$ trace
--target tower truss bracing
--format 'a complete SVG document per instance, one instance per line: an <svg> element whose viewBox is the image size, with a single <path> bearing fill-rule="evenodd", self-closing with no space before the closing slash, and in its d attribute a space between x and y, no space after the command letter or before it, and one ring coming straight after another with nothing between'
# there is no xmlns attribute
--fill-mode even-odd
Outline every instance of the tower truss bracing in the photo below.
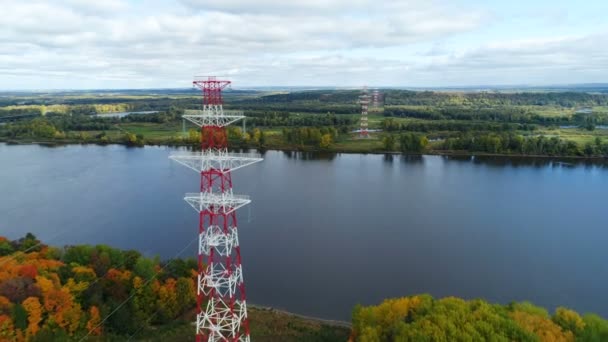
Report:
<svg viewBox="0 0 608 342"><path fill-rule="evenodd" d="M364 87L361 92L361 94L359 97L359 103L361 107L360 129L359 132L360 137L365 138L369 137L368 124L368 110L370 99L368 92L367 87Z"/></svg>
<svg viewBox="0 0 608 342"><path fill-rule="evenodd" d="M200 174L200 192L186 194L184 199L199 215L199 224L196 341L208 342L229 341L250 341L247 313L246 298L237 225L236 210L252 202L247 195L233 195L231 171L262 161L258 154L229 153L227 147L227 135L224 127L243 118L242 112L224 111L221 91L230 84L230 81L218 80L214 77L196 79L192 84L201 89L203 96L203 110L187 110L183 117L201 128L201 152L173 153L169 158L191 169Z"/></svg>
<svg viewBox="0 0 608 342"><path fill-rule="evenodd" d="M371 106L376 108L381 107L382 97L382 95L378 89L374 89L372 92L371 99Z"/></svg>

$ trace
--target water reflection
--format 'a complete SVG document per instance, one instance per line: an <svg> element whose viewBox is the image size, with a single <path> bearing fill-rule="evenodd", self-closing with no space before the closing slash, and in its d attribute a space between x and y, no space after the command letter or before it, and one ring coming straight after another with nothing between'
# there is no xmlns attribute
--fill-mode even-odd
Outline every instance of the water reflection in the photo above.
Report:
<svg viewBox="0 0 608 342"><path fill-rule="evenodd" d="M507 166L516 168L523 167L543 168L544 167L565 167L569 168L573 167L582 166L590 168L598 167L599 168L608 168L608 160L604 159L583 159L577 158L529 157L493 156L442 156L446 161L461 162L472 162L473 164L494 167L503 167Z"/></svg>
<svg viewBox="0 0 608 342"><path fill-rule="evenodd" d="M402 162L406 163L415 164L422 164L424 161L424 157L421 155L412 155L402 154L400 158Z"/></svg>
<svg viewBox="0 0 608 342"><path fill-rule="evenodd" d="M293 151L282 151L284 156L289 159L300 160L311 161L318 160L322 160L331 161L335 159L338 153L332 152L315 152Z"/></svg>
<svg viewBox="0 0 608 342"><path fill-rule="evenodd" d="M371 155L323 153L267 151L264 162L234 172L235 192L250 195L254 202L238 212L249 300L257 304L278 307L306 315L348 320L354 304L375 304L386 298L425 293L437 296L482 297L496 303L528 300L552 310L558 305L608 316L608 294L602 285L608 283L608 259L605 199L608 188L606 163L569 159L410 155ZM167 159L172 152L191 150L192 147L128 149L123 146L72 145L52 150L32 145L0 147L0 175L0 233L14 239L29 231L52 244L103 243L169 259L194 238L198 227L198 216L182 199L184 193L197 190L197 177L189 170ZM71 233L53 239L57 231L66 229ZM195 246L183 255L196 256ZM278 276L285 281L272 282Z"/></svg>

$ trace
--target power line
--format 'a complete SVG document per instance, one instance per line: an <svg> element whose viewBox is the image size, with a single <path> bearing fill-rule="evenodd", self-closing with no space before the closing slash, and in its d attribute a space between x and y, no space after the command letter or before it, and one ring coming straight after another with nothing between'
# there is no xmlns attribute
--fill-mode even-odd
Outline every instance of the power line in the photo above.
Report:
<svg viewBox="0 0 608 342"><path fill-rule="evenodd" d="M83 341L95 330L101 326L115 313L126 304L129 300L133 298L137 292L134 291L127 299L120 304L109 314L96 326L89 330L87 334L83 338L79 340L79 342ZM198 236L193 239L177 254L170 260L141 286L147 286L151 281L157 277L159 273L163 271L167 266L173 262L192 245L192 243L198 239Z"/></svg>
<svg viewBox="0 0 608 342"><path fill-rule="evenodd" d="M132 335L130 335L127 341L131 341L132 338L138 333L142 330L143 330L146 325L160 312L161 308L158 308L155 313L150 316L145 322L146 324L141 324L140 328L135 331Z"/></svg>

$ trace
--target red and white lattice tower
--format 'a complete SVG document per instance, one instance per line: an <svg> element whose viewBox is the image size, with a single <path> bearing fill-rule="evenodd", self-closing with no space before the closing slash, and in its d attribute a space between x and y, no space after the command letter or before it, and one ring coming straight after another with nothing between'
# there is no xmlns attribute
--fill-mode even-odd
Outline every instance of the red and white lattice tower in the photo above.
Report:
<svg viewBox="0 0 608 342"><path fill-rule="evenodd" d="M372 94L371 98L372 98L371 106L377 108L381 106L380 104L381 100L381 95L378 89L374 89L372 92Z"/></svg>
<svg viewBox="0 0 608 342"><path fill-rule="evenodd" d="M233 194L231 172L242 167L261 161L258 155L234 153L228 153L226 126L244 118L241 112L223 110L222 90L229 85L230 81L218 80L214 77L197 78L192 84L203 91L203 110L188 110L182 117L201 127L201 152L171 154L170 158L200 173L200 192L186 194L185 199L199 214L199 230L196 337L196 341L212 342L221 341L250 341L243 273L237 226L236 210L251 202L248 196Z"/></svg>
<svg viewBox="0 0 608 342"><path fill-rule="evenodd" d="M360 125L359 136L363 138L369 137L368 126L368 109L370 98L368 94L367 87L364 87L359 98L359 103L361 106L361 114Z"/></svg>

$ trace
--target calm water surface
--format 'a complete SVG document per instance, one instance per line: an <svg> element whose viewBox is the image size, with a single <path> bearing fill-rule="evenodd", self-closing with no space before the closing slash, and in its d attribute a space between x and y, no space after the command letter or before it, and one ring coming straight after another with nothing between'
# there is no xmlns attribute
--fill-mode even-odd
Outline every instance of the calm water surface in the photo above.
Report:
<svg viewBox="0 0 608 342"><path fill-rule="evenodd" d="M388 297L427 293L437 296L478 297L500 303L528 300L551 309L560 304L584 312L593 311L608 318L608 166L575 164L538 160L449 158L436 156L412 157L350 154L316 155L276 152L265 152L265 162L234 172L235 193L251 194L254 204L239 211L240 235L249 301L318 317L347 320L355 303L374 304ZM0 234L14 239L29 231L51 244L104 243L117 247L138 249L148 255L174 256L196 237L197 215L182 199L184 193L196 191L199 182L196 173L167 159L173 149L164 147L128 148L121 146L0 146ZM195 256L194 244L183 255Z"/></svg>

